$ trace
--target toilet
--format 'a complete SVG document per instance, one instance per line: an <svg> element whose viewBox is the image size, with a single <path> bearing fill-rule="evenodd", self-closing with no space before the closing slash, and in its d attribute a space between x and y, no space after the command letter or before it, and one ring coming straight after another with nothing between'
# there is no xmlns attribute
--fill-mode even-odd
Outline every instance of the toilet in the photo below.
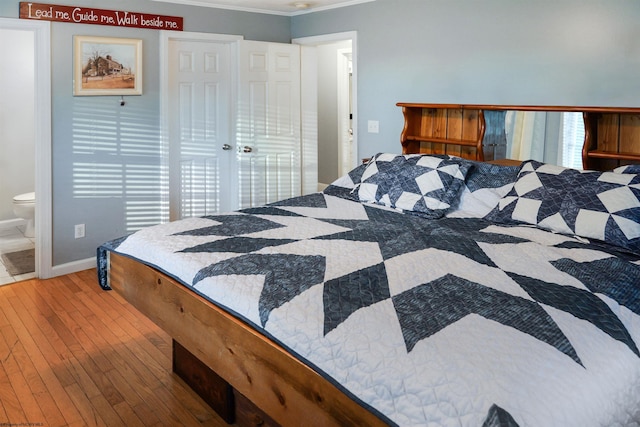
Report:
<svg viewBox="0 0 640 427"><path fill-rule="evenodd" d="M13 199L13 212L18 217L27 220L27 224L24 236L30 238L34 237L35 232L34 228L35 208L35 192L23 193L25 194L16 195Z"/></svg>

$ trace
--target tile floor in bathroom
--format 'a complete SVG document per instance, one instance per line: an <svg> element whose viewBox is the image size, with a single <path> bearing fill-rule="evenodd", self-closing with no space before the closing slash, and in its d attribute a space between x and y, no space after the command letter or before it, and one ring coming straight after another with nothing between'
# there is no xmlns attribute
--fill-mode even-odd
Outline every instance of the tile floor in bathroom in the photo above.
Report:
<svg viewBox="0 0 640 427"><path fill-rule="evenodd" d="M24 226L12 226L10 227L0 228L0 253L5 253L28 249L35 248L35 238L24 238ZM30 273L17 276L10 276L0 258L0 286L24 280L30 279L35 277L35 273Z"/></svg>

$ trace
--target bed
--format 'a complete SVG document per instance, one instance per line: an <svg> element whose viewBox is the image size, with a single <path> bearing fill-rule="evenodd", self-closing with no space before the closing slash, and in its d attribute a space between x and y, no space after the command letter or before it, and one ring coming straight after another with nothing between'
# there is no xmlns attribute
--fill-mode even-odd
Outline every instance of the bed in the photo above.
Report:
<svg viewBox="0 0 640 427"><path fill-rule="evenodd" d="M406 104L404 139L410 133L423 132L408 153L379 153L321 192L234 212L161 224L106 243L98 249L99 279L104 289L114 289L174 338L174 370L190 382L228 422L242 424L319 425L466 425L472 426L579 425L640 425L640 171L627 143L617 144L617 156L608 145L614 121L619 135L630 135L619 117L640 112L593 109L584 113L588 129L583 156L603 160L603 171L584 172L537 162L483 162L477 157L482 143L466 159L445 151L466 137L424 135L433 124L433 111L445 128L470 133L451 119L474 120L473 131L485 133L484 110L503 107L420 104L421 114L406 114ZM416 118L421 124L405 123Z"/></svg>

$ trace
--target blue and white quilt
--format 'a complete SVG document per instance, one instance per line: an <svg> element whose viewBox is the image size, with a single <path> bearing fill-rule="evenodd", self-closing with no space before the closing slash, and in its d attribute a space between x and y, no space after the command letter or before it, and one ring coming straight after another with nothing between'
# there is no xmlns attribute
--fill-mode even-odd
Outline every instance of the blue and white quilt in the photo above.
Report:
<svg viewBox="0 0 640 427"><path fill-rule="evenodd" d="M114 251L158 268L242 319L257 330L274 339L392 426L640 426L640 254L570 235L555 233L527 224L501 224L484 219L449 215L435 220L358 200L353 190L363 173L362 167L353 176L318 193L230 213L183 220L151 227L104 245L98 252ZM509 192L508 186L499 191L494 204ZM512 183L518 171L511 169L511 179Z"/></svg>

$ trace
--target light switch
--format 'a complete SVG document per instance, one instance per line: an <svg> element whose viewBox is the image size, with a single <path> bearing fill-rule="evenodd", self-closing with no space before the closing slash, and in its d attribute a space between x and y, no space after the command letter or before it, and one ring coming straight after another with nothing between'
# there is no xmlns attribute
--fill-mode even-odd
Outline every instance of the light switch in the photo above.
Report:
<svg viewBox="0 0 640 427"><path fill-rule="evenodd" d="M379 121L375 120L369 120L368 123L368 132L371 133L379 133Z"/></svg>

